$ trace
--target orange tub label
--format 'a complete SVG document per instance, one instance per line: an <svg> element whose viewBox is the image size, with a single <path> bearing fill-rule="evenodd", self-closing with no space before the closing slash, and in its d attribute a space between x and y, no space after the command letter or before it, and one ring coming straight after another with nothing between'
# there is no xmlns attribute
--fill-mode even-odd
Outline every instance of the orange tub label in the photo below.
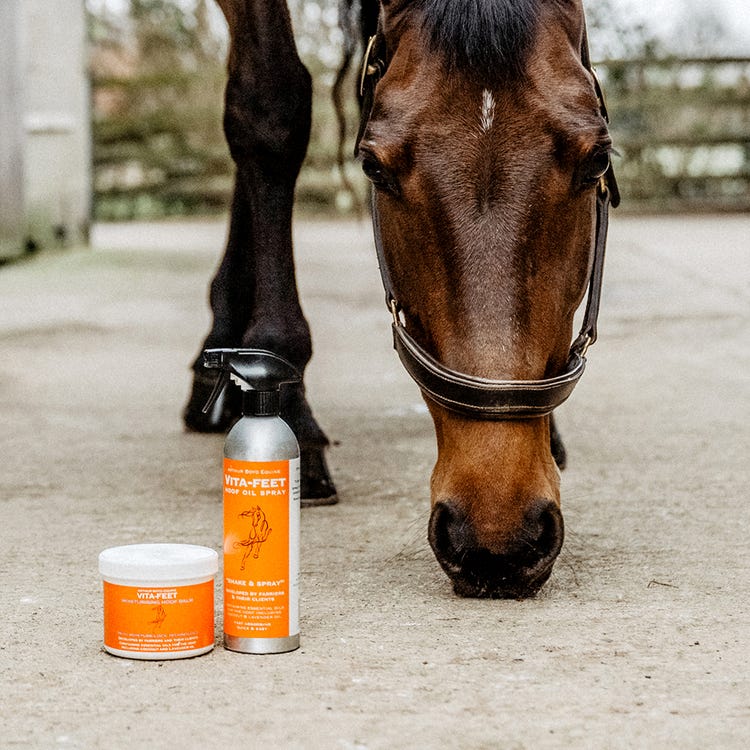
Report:
<svg viewBox="0 0 750 750"><path fill-rule="evenodd" d="M104 581L104 642L106 646L124 651L161 653L189 651L210 646L214 641L214 586L213 580L194 585L170 587L121 586Z"/></svg>
<svg viewBox="0 0 750 750"><path fill-rule="evenodd" d="M292 482L299 483L290 470L290 461L252 462L224 458L224 633L241 638L283 638L298 632L295 598L297 582L289 579L294 574L289 555L298 553L290 548L290 492L293 499L298 487L289 486Z"/></svg>

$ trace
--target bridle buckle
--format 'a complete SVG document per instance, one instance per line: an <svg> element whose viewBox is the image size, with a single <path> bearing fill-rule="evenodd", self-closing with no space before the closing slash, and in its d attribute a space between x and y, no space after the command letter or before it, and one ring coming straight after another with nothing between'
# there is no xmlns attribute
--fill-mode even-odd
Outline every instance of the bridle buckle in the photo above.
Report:
<svg viewBox="0 0 750 750"><path fill-rule="evenodd" d="M401 325L401 321L399 316L400 308L397 301L393 298L390 298L388 305L392 315L393 319L393 324L397 327Z"/></svg>

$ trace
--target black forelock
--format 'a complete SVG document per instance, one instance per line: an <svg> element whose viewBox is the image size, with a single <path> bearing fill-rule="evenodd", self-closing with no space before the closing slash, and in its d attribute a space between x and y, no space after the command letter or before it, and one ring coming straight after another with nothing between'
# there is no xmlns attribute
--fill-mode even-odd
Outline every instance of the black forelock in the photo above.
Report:
<svg viewBox="0 0 750 750"><path fill-rule="evenodd" d="M532 44L541 0L418 0L422 10L422 30L432 48L444 55L448 66L487 78L500 78L517 77L523 69L525 59Z"/></svg>

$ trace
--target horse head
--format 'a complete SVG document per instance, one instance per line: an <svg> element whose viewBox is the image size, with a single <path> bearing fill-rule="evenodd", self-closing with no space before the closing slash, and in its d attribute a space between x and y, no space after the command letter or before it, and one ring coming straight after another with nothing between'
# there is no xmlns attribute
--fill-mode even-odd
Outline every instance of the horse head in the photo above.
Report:
<svg viewBox="0 0 750 750"><path fill-rule="evenodd" d="M597 193L611 189L610 140L600 91L589 64L581 0L478 0L470 4L441 0L382 0L378 33L366 60L364 116L357 147L364 171L373 184L376 233L396 330L404 331L422 357L475 380L533 383L560 376L570 365L574 315L585 295L593 262L597 222ZM497 419L453 407L450 397L437 397L420 383L436 429L438 454L431 481L430 544L459 595L524 598L537 592L549 576L563 542L559 473L550 447L551 419L547 410L525 415L516 410Z"/></svg>

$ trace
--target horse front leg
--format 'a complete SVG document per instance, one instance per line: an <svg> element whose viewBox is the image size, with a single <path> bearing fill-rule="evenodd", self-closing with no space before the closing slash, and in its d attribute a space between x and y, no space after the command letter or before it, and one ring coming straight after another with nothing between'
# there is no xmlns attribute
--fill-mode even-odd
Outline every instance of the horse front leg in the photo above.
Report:
<svg viewBox="0 0 750 750"><path fill-rule="evenodd" d="M203 348L240 346L268 349L288 359L302 374L312 355L310 331L299 302L292 249L292 214L295 184L307 147L310 132L312 89L310 75L298 57L287 6L280 0L218 0L231 30L224 122L225 135L236 167L235 189L226 252L211 284L210 299L214 321ZM283 390L282 415L295 432L301 448L303 505L336 503L335 488L328 472L324 452L329 441L317 423L306 400L304 384ZM201 411L214 380L204 372L200 357L195 361L193 389L184 415L187 428L199 431L225 430L237 415L238 401L233 393L206 416Z"/></svg>

